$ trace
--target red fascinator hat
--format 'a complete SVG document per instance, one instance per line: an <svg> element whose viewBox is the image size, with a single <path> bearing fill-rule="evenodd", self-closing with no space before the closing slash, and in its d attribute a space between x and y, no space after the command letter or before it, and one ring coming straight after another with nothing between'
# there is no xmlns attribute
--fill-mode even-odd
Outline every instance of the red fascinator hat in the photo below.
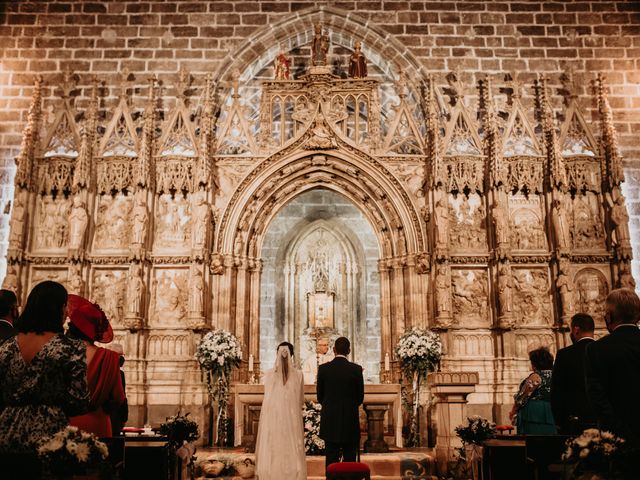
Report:
<svg viewBox="0 0 640 480"><path fill-rule="evenodd" d="M69 294L67 302L67 312L72 324L88 337L95 341L102 343L110 343L113 339L113 330L105 314L99 306L78 295Z"/></svg>

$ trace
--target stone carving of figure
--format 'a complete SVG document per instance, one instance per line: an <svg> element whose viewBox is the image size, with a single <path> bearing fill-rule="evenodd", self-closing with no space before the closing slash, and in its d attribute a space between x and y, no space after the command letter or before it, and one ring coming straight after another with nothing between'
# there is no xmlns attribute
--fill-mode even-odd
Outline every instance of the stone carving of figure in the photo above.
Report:
<svg viewBox="0 0 640 480"><path fill-rule="evenodd" d="M361 50L361 42L357 41L359 42L355 42L354 51L350 57L349 70L349 77L354 78L367 78L367 66L366 59L364 55Z"/></svg>
<svg viewBox="0 0 640 480"><path fill-rule="evenodd" d="M439 315L447 316L451 314L451 295L450 291L451 281L447 266L439 266L437 270L436 281L436 297L437 311Z"/></svg>
<svg viewBox="0 0 640 480"><path fill-rule="evenodd" d="M316 24L314 28L315 34L312 43L312 66L323 66L327 64L327 55L329 48L329 37L323 32L321 24Z"/></svg>
<svg viewBox="0 0 640 480"><path fill-rule="evenodd" d="M553 203L552 218L552 224L558 247L562 249L568 249L570 246L570 227L565 206L560 200L555 200Z"/></svg>
<svg viewBox="0 0 640 480"><path fill-rule="evenodd" d="M10 290L17 294L18 290L19 280L18 278L16 265L8 265L7 268L6 275L3 282L2 287L3 289Z"/></svg>
<svg viewBox="0 0 640 480"><path fill-rule="evenodd" d="M211 216L211 210L206 201L205 194L204 192L198 192L194 195L193 214L192 249L201 249L205 247L207 236L208 228Z"/></svg>
<svg viewBox="0 0 640 480"><path fill-rule="evenodd" d="M73 206L69 218L69 248L73 248L76 249L81 247L88 222L88 215L82 200L78 195L73 200Z"/></svg>
<svg viewBox="0 0 640 480"><path fill-rule="evenodd" d="M311 130L312 136L308 141L306 147L312 149L329 149L337 147L337 144L333 135L324 124L324 117L322 114L318 114Z"/></svg>
<svg viewBox="0 0 640 480"><path fill-rule="evenodd" d="M24 227L25 215L24 195L21 192L15 196L10 224L10 244L13 244L18 247L22 241Z"/></svg>
<svg viewBox="0 0 640 480"><path fill-rule="evenodd" d="M129 277L127 287L127 299L128 303L127 308L128 315L135 317L139 316L141 311L142 297L144 286L144 282L142 276L142 267L138 264L133 264L130 268Z"/></svg>
<svg viewBox="0 0 640 480"><path fill-rule="evenodd" d="M81 268L80 264L73 264L70 268L68 274L68 279L69 293L73 293L77 295L82 295L84 283L82 277Z"/></svg>
<svg viewBox="0 0 640 480"><path fill-rule="evenodd" d="M501 315L506 315L511 314L513 307L512 301L513 297L513 288L515 287L515 283L508 266L502 265L499 270L498 285L499 302Z"/></svg>
<svg viewBox="0 0 640 480"><path fill-rule="evenodd" d="M508 213L500 200L496 199L492 212L492 219L495 226L496 238L496 242L498 246L508 245L509 241L509 224Z"/></svg>
<svg viewBox="0 0 640 480"><path fill-rule="evenodd" d="M636 283L631 273L629 264L625 262L620 265L619 280L620 288L626 288L630 289L635 290L636 286Z"/></svg>
<svg viewBox="0 0 640 480"><path fill-rule="evenodd" d="M446 249L448 245L449 241L448 226L449 228L449 208L446 196L443 194L436 203L434 209L434 218L436 233L435 237L436 241L436 248L441 248Z"/></svg>
<svg viewBox="0 0 640 480"><path fill-rule="evenodd" d="M623 246L628 246L630 242L629 229L628 227L629 217L627 209L625 205L625 199L622 194L618 194L617 198L614 203L611 194L607 193L606 196L607 201L611 209L611 220L614 225L617 244Z"/></svg>
<svg viewBox="0 0 640 480"><path fill-rule="evenodd" d="M190 269L189 312L193 315L203 315L203 301L204 283L202 271L197 265L191 265Z"/></svg>
<svg viewBox="0 0 640 480"><path fill-rule="evenodd" d="M275 78L277 80L288 80L290 77L290 62L289 58L285 54L285 52L281 49L279 53L276 57L274 64Z"/></svg>
<svg viewBox="0 0 640 480"><path fill-rule="evenodd" d="M562 309L562 317L567 317L571 316L574 310L574 284L568 274L569 266L567 260L560 260L559 273L556 282L556 288L559 290Z"/></svg>
<svg viewBox="0 0 640 480"><path fill-rule="evenodd" d="M132 211L133 223L132 243L137 245L144 244L146 237L146 233L149 217L147 208L144 197L144 192L140 192L136 197L135 204Z"/></svg>
<svg viewBox="0 0 640 480"><path fill-rule="evenodd" d="M218 254L219 253L214 253L211 257L211 261L210 270L213 275L222 275L224 272L224 266L223 259L222 255Z"/></svg>

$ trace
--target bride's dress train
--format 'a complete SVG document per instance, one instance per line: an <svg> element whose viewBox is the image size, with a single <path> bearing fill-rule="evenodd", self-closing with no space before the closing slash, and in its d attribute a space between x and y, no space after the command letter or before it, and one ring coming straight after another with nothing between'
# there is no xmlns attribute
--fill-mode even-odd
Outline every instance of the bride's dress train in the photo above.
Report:
<svg viewBox="0 0 640 480"><path fill-rule="evenodd" d="M275 368L266 372L264 379L265 391L260 416L256 445L256 472L258 480L307 480L304 439L304 428L302 418L302 408L304 403L303 374L293 366L289 350L285 345L278 348Z"/></svg>

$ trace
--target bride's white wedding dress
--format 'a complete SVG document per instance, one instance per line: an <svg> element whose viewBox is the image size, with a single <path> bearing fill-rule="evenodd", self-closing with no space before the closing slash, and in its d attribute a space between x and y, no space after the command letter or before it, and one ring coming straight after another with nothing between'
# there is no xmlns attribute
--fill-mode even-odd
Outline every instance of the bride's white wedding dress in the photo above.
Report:
<svg viewBox="0 0 640 480"><path fill-rule="evenodd" d="M256 445L256 472L258 480L307 480L304 439L304 428L302 418L302 408L304 403L303 374L293 366L289 350L286 346L280 346L277 353L275 368L266 372L264 378L265 392L261 410Z"/></svg>

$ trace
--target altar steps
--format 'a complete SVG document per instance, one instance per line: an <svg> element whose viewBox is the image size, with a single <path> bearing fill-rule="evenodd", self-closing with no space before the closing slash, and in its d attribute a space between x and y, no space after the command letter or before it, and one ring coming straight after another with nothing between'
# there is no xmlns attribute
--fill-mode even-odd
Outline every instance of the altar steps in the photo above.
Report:
<svg viewBox="0 0 640 480"><path fill-rule="evenodd" d="M431 450L422 449L418 450L394 450L388 453L378 454L361 454L361 461L369 466L371 470L371 480L437 480L435 457ZM241 452L237 449L226 450L199 448L196 454L197 458L196 464L211 458L224 458L230 463L239 463L249 459L254 460L254 454ZM308 480L324 480L324 456L308 456L306 459ZM239 477L231 475L227 477L209 477L220 479L234 479ZM196 478L201 477L197 473Z"/></svg>

